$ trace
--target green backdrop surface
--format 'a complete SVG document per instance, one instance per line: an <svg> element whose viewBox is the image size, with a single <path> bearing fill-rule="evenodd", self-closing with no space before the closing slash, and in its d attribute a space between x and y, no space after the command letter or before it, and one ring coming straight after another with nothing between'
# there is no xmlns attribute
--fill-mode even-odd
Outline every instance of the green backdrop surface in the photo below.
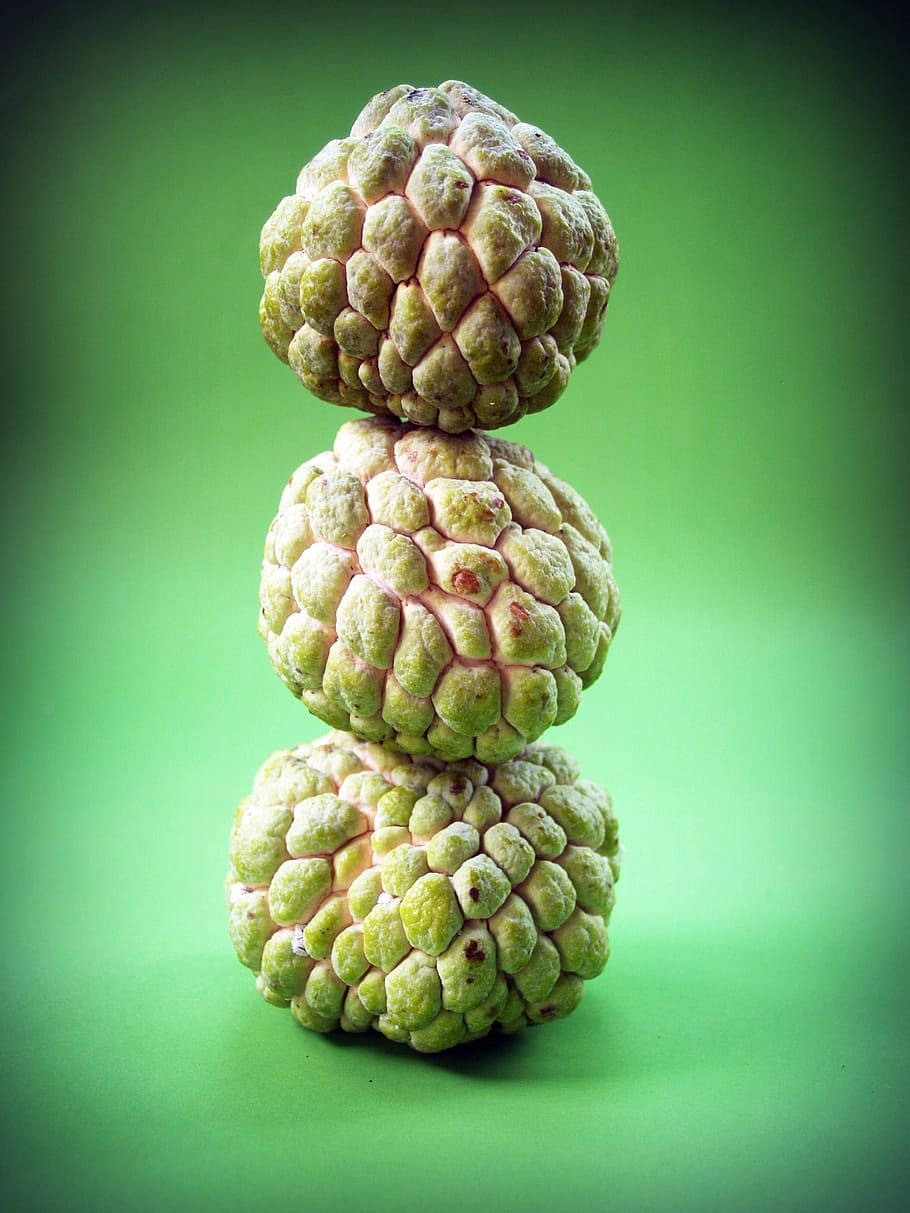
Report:
<svg viewBox="0 0 910 1213"><path fill-rule="evenodd" d="M898 1208L907 1177L907 668L905 174L898 157L897 42L882 13L783 9L494 6L469 2L458 9L214 7L131 17L84 8L39 10L9 38L4 82L7 272L4 512L5 738L2 1184L14 1209L609 1210ZM614 793L626 851L608 967L570 1020L493 1044L422 1059L378 1038L318 1038L261 1001L227 941L222 885L232 810L269 752L323 732L275 679L254 628L261 543L285 478L351 415L310 398L262 343L256 322L258 229L305 160L346 128L369 95L400 80L425 83L464 77L550 132L587 168L617 227L623 260L602 343L555 407L508 430L587 497L611 532L626 615L604 672L575 719L550 735Z"/></svg>

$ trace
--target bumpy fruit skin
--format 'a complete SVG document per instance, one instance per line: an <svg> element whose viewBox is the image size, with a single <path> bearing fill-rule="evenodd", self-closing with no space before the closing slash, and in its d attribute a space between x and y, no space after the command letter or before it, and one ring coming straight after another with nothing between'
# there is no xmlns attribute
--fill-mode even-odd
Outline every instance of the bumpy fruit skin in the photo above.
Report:
<svg viewBox="0 0 910 1213"><path fill-rule="evenodd" d="M390 748L335 731L319 741L274 753L258 772L252 794L236 809L226 886L232 941L240 961L255 972L260 993L271 1004L288 1007L303 1026L318 1031L364 1032L370 1027L419 1051L434 1052L487 1035L493 1028L509 1033L567 1015L580 1003L584 982L602 972L610 952L606 928L613 906L620 851L610 794L579 776L576 761L560 749L532 745L516 760L489 767L472 760L448 764L435 757L411 759Z"/></svg>
<svg viewBox="0 0 910 1213"><path fill-rule="evenodd" d="M259 321L269 346L320 399L451 431L496 428L552 405L565 388L572 370L598 343L619 260L613 227L587 176L552 138L461 81L448 81L433 89L400 85L372 98L356 121L348 138L333 140L301 170L295 193L284 198L263 228L259 253L265 284Z"/></svg>
<svg viewBox="0 0 910 1213"><path fill-rule="evenodd" d="M487 763L512 759L547 728L573 717L583 690L599 676L621 614L607 534L584 501L522 447L476 432L455 436L378 417L351 421L340 428L333 449L308 461L291 476L266 539L260 594L259 629L278 675L318 718L368 740L389 742L411 755L434 753L448 762L473 757Z"/></svg>

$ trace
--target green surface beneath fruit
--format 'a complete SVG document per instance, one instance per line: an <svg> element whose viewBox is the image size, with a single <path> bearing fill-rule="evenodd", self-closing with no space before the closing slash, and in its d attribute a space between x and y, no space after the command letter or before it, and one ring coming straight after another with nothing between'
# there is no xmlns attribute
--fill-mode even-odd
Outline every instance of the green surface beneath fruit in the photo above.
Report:
<svg viewBox="0 0 910 1213"><path fill-rule="evenodd" d="M877 22L720 9L697 18L604 15L572 1L555 9L516 8L512 54L491 40L489 6L464 7L441 38L374 8L359 13L339 71L337 16L232 10L105 20L88 8L15 44L4 86L16 109L5 155L18 333L8 387L5 568L2 1062L5 1080L0 1192L16 1210L434 1210L824 1210L898 1207L907 1187L907 692L906 416L897 371L904 347L906 235L895 168L898 104L887 45L868 41ZM461 76L552 133L590 174L616 225L623 260L602 343L555 407L508 430L589 500L610 531L626 613L602 676L570 723L547 735L613 792L626 852L606 969L568 1020L428 1059L371 1035L321 1038L262 1001L229 945L222 888L233 809L268 752L324 733L274 677L255 632L258 558L282 483L353 414L311 399L263 344L257 326L259 228L304 161L347 126L370 94L401 79L431 83Z"/></svg>

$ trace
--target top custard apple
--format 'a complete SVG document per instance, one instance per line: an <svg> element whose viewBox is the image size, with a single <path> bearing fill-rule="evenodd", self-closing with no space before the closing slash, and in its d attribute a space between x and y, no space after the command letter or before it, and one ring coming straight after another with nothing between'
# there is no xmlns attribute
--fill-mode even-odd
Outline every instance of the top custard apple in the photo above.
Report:
<svg viewBox="0 0 910 1213"><path fill-rule="evenodd" d="M262 231L260 255L265 284L259 319L267 342L312 393L327 401L458 433L473 427L494 429L552 405L566 387L571 371L598 343L619 257L612 225L587 176L551 137L463 82L446 81L437 88L394 87L371 99L346 138L332 140L300 171L295 193L282 200Z"/></svg>

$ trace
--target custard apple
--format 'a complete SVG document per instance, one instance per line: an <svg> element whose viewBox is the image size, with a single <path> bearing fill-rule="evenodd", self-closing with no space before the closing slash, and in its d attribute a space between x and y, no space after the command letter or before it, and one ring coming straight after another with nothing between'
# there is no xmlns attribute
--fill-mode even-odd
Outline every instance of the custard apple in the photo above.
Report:
<svg viewBox="0 0 910 1213"><path fill-rule="evenodd" d="M436 89L399 85L374 97L356 120L349 137L330 141L300 172L295 193L284 198L263 228L259 253L265 285L259 313L264 336L275 353L289 363L303 384L321 399L454 432L502 426L551 405L565 388L572 369L597 345L619 258L611 222L585 174L551 137L461 81L446 81Z"/></svg>
<svg viewBox="0 0 910 1213"><path fill-rule="evenodd" d="M474 431L457 436L381 418L363 418L342 425L332 449L304 463L292 474L267 537L261 580L259 627L275 670L296 696L325 723L372 741L389 741L410 755L435 754L448 762L473 757L492 764L514 757L547 728L574 716L582 690L599 676L621 614L608 537L586 502L521 446Z"/></svg>
<svg viewBox="0 0 910 1213"><path fill-rule="evenodd" d="M319 741L274 753L259 770L252 793L236 810L226 886L232 942L240 960L257 974L257 986L268 1003L290 1008L301 1025L314 1030L361 1032L372 1026L391 1039L430 1053L485 1036L494 1027L506 1033L568 1015L580 1003L584 982L603 971L609 952L606 924L612 911L619 860L617 825L608 793L579 777L576 761L561 749L532 745L516 760L489 766L470 760L448 764L435 757L410 758L389 747L334 731Z"/></svg>

